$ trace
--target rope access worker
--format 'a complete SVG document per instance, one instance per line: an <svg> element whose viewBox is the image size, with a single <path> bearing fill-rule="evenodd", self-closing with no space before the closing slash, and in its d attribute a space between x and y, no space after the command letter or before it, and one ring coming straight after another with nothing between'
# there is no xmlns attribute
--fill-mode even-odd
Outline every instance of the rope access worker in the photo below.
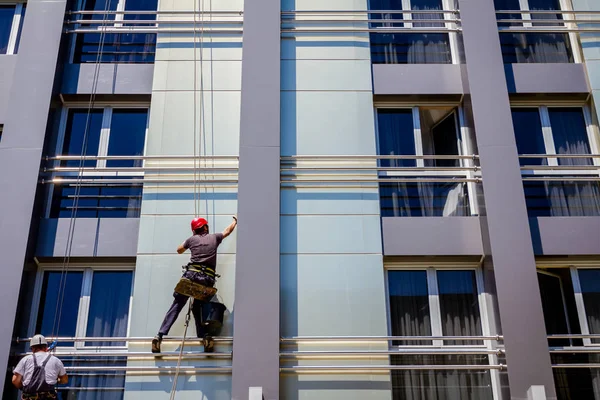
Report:
<svg viewBox="0 0 600 400"><path fill-rule="evenodd" d="M57 393L55 387L56 383L63 384L68 383L68 377L63 363L56 357L48 353L48 346L46 338L41 335L35 335L30 342L30 347L33 353L21 359L13 372L12 383L18 389L22 389L22 399L35 400L57 399Z"/></svg>
<svg viewBox="0 0 600 400"><path fill-rule="evenodd" d="M207 220L203 218L196 218L191 221L191 228L194 234L178 247L177 251L180 255L189 249L191 253L190 260L186 267L182 277L211 288L215 285L217 257L217 249L221 242L233 232L237 224L237 217L233 215L233 222L221 233L210 234ZM158 333L152 341L152 353L161 353L161 343L164 335L167 335L170 329L187 303L189 296L174 292L174 299L170 308L167 312ZM202 311L204 302L193 300L192 309L196 326L197 338L203 338L204 352L214 352L214 341L212 337L205 333Z"/></svg>

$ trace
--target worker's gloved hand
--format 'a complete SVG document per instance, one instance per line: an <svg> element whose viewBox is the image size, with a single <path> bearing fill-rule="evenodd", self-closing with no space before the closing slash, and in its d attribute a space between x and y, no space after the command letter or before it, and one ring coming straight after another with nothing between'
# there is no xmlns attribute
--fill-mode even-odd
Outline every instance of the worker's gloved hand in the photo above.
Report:
<svg viewBox="0 0 600 400"><path fill-rule="evenodd" d="M232 217L237 223L237 216L236 215L232 215Z"/></svg>
<svg viewBox="0 0 600 400"><path fill-rule="evenodd" d="M54 340L48 347L48 351L50 351L56 348L58 343L57 340Z"/></svg>

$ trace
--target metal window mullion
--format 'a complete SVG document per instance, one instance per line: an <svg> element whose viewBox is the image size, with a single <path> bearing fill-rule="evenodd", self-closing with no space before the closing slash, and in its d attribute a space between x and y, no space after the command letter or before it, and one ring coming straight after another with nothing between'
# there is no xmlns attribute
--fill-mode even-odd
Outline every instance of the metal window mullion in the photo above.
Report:
<svg viewBox="0 0 600 400"><path fill-rule="evenodd" d="M557 154L556 151L552 133L551 122L550 123L549 111L547 106L540 106L539 111L541 120L542 130L545 148L546 154ZM547 158L549 166L558 166L558 158Z"/></svg>
<svg viewBox="0 0 600 400"><path fill-rule="evenodd" d="M42 268L38 268L36 275L33 294L33 300L29 319L28 328L27 332L29 337L31 337L36 334L36 327L38 318L39 308L41 301L44 271Z"/></svg>
<svg viewBox="0 0 600 400"><path fill-rule="evenodd" d="M530 11L528 0L519 0L519 2L521 10L526 11ZM531 15L530 13L524 13L522 14L521 15L522 21L530 21L532 20ZM534 25L530 22L523 22L523 27L531 27Z"/></svg>
<svg viewBox="0 0 600 400"><path fill-rule="evenodd" d="M600 141L598 140L599 136L598 127L593 124L593 117L589 105L585 105L583 108L584 118L586 126L586 129L590 146L590 152L593 154L600 154ZM600 158L592 158L593 164L600 167Z"/></svg>
<svg viewBox="0 0 600 400"><path fill-rule="evenodd" d="M447 22L443 25L449 30L449 37L451 56L452 64L460 64L459 53L458 33L451 30L459 28L458 27L456 22ZM442 0L442 7L447 10L455 9L452 4L450 0ZM444 19L456 19L458 16L451 13L444 13L443 16Z"/></svg>
<svg viewBox="0 0 600 400"><path fill-rule="evenodd" d="M428 296L429 302L432 336L442 337L443 335L442 329L441 312L439 297L439 290L437 278L437 273L435 268L429 267L427 270ZM443 346L443 340L433 340L433 346Z"/></svg>
<svg viewBox="0 0 600 400"><path fill-rule="evenodd" d="M126 335L126 337L129 337L131 331L132 313L132 308L134 292L135 273L135 269L133 270L132 271L132 279L130 295L129 299L128 316ZM125 343L126 348L129 348L129 342Z"/></svg>
<svg viewBox="0 0 600 400"><path fill-rule="evenodd" d="M482 268L480 267L475 270L480 316L482 332L482 336L492 336L490 324L491 317L488 311L490 310L486 296L483 274ZM490 374L493 398L497 400L502 399L502 386L500 376L500 372L497 370L491 370ZM499 362L497 354L488 354L488 361L489 365L498 365ZM498 347L498 341L485 341L484 344L489 350L496 350Z"/></svg>
<svg viewBox="0 0 600 400"><path fill-rule="evenodd" d="M55 155L62 155L63 153L64 142L66 134L66 129L68 117L69 110L67 107L63 107L61 111L61 115L60 120L58 134L55 151ZM55 185L50 185L48 192L48 196L45 207L44 214L46 218L50 218L52 206L52 201L54 194ZM61 160L54 160L52 163L52 168L55 169L60 166ZM51 179L53 179L57 176L57 172L51 172Z"/></svg>
<svg viewBox="0 0 600 400"><path fill-rule="evenodd" d="M570 267L570 271L573 287L576 306L580 327L581 333L584 335L589 335L590 333L585 306L585 305L581 288L581 283L579 278L578 269L575 267ZM586 347L592 344L591 339L585 338L583 342Z"/></svg>
<svg viewBox="0 0 600 400"><path fill-rule="evenodd" d="M80 304L78 314L76 333L76 337L83 338L87 335L87 326L90 306L92 281L93 277L93 270L90 268L86 268L83 273L83 280ZM75 348L85 348L85 341L79 341L75 343Z"/></svg>
<svg viewBox="0 0 600 400"><path fill-rule="evenodd" d="M419 156L423 156L423 144L420 119L419 107L412 107L413 126L413 130L415 147L415 155ZM424 159L417 159L416 162L417 167L424 167Z"/></svg>
<svg viewBox="0 0 600 400"><path fill-rule="evenodd" d="M402 10L406 11L406 10L410 11L412 9L411 0L402 0ZM413 19L412 14L411 12L405 12L401 15L403 15L403 19L407 19L411 20ZM407 28L412 28L413 25L412 22L404 22L404 27Z"/></svg>
<svg viewBox="0 0 600 400"><path fill-rule="evenodd" d="M461 139L461 146L459 149L460 155L466 155L473 154L474 147L470 135L470 130L467 126L465 120L464 111L462 107L458 107L458 122ZM469 205L472 215L479 215L479 208L476 200L477 194L477 187L475 182L467 182L467 188ZM469 179L475 179L475 173L469 169L475 166L473 159L461 159L460 162L463 167L467 168L466 177Z"/></svg>
<svg viewBox="0 0 600 400"><path fill-rule="evenodd" d="M116 21L123 21L124 19L124 13L121 13L125 11L125 4L126 0L119 0L118 2L116 11L118 11L115 15L115 20L114 27L120 27L124 26L122 22L120 23Z"/></svg>
<svg viewBox="0 0 600 400"><path fill-rule="evenodd" d="M98 149L98 156L108 156L108 146L110 138L110 131L111 127L112 115L113 108L111 107L104 108L100 137L99 141L100 141ZM102 159L97 161L97 168L105 168L108 160Z"/></svg>
<svg viewBox="0 0 600 400"><path fill-rule="evenodd" d="M568 32L569 38L573 51L573 55L575 63L583 63L584 61L582 52L582 48L579 43L578 36L577 32ZM566 0L560 0L559 2L561 10L560 15L563 16L563 21L565 16L564 11L573 11L572 6L570 1ZM578 27L575 22L569 22L564 25L569 29L577 29ZM576 20L577 16L574 14L566 14L568 20Z"/></svg>
<svg viewBox="0 0 600 400"><path fill-rule="evenodd" d="M18 2L15 6L15 9L12 22L7 49L7 55L15 54L20 24L21 24L22 16L23 4Z"/></svg>

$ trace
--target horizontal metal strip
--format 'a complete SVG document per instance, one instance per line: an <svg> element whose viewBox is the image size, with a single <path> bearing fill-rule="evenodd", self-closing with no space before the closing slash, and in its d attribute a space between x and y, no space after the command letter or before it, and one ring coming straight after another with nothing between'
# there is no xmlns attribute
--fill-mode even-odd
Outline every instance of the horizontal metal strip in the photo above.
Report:
<svg viewBox="0 0 600 400"><path fill-rule="evenodd" d="M99 342L145 342L150 343L155 337L47 337L47 341L70 342L78 341L81 342L88 342L92 341ZM234 337L221 336L214 336L214 342L232 342ZM162 342L181 342L185 338L173 336L169 337L165 336ZM30 342L31 338L19 338L21 337L13 339L17 343L26 343ZM186 338L186 343L201 343L203 339Z"/></svg>
<svg viewBox="0 0 600 400"><path fill-rule="evenodd" d="M370 341L382 341L387 342L391 341L424 340L428 341L433 340L442 340L465 341L478 340L495 341L502 340L503 336L498 335L496 336L300 336L282 337L280 342L291 342L295 343L302 342L320 342L339 341L341 342L350 341L354 342L359 341L369 342Z"/></svg>
<svg viewBox="0 0 600 400"><path fill-rule="evenodd" d="M497 365L381 365L347 366L349 365L339 366L303 366L284 367L280 368L280 372L287 373L321 373L325 372L332 373L338 372L345 373L380 372L387 372L397 370L502 370L507 368L502 363Z"/></svg>

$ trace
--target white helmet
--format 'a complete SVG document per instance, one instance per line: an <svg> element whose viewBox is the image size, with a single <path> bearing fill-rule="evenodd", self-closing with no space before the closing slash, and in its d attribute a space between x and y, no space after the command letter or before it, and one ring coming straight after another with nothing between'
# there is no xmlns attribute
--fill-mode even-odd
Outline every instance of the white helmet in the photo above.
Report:
<svg viewBox="0 0 600 400"><path fill-rule="evenodd" d="M38 346L43 345L47 345L47 341L45 337L43 335L39 334L34 336L33 336L30 341L30 347Z"/></svg>

